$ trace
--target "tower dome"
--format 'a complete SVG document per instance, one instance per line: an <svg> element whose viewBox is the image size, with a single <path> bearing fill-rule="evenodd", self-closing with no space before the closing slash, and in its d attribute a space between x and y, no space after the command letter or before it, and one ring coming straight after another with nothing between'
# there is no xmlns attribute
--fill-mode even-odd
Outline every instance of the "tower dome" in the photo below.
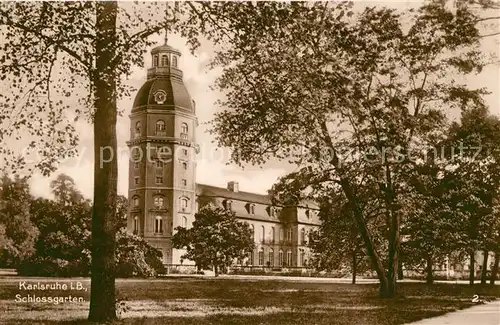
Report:
<svg viewBox="0 0 500 325"><path fill-rule="evenodd" d="M158 109L183 111L187 113L194 114L194 105L190 96L183 82L183 74L179 67L181 52L167 44L167 37L165 37L165 43L152 49L151 51L152 61L152 67L147 69L147 80L139 90L134 101L132 112L136 112L147 108Z"/></svg>

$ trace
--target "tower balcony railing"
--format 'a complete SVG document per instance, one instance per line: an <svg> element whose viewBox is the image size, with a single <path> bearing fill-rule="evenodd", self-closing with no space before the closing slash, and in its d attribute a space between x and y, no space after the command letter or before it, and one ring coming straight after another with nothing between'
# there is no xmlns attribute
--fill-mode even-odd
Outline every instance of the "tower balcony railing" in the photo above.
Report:
<svg viewBox="0 0 500 325"><path fill-rule="evenodd" d="M261 244L268 245L273 245L277 242L273 239L263 239L262 241L261 239Z"/></svg>

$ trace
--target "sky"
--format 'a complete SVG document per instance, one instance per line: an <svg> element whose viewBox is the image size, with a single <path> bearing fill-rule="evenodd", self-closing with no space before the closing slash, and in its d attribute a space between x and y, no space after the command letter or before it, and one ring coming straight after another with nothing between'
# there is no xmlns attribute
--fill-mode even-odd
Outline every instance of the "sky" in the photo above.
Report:
<svg viewBox="0 0 500 325"><path fill-rule="evenodd" d="M176 35L169 35L169 45L179 49L182 54L179 64L184 74L184 82L191 96L196 102L196 109L199 125L196 131L196 137L202 151L197 156L196 182L200 183L223 187L230 181L237 181L241 191L265 194L278 178L293 170L293 166L274 161L260 167L247 166L242 168L228 163L228 150L217 148L213 141L212 136L207 133L208 125L205 124L212 119L215 112L221 109L214 104L222 95L211 88L215 80L221 73L220 69L210 70L207 65L213 54L211 44L204 42L195 55L191 54L184 40ZM63 173L68 175L74 179L77 186L86 198L93 198L93 140L92 125L80 120L76 126L80 136L79 153L77 157L63 161L57 171L50 177L44 177L38 174L33 175L30 181L32 194L36 196L51 197L49 184L58 174ZM128 118L136 92L146 80L146 69L151 66L150 49L145 49L144 56L146 68L134 68L127 82L136 89L129 98L125 98L119 102L119 107L125 113L118 119L117 128L118 150L118 193L127 196L128 190L128 154L126 142L130 137L130 123ZM494 114L500 115L499 96L499 84L500 67L497 65L488 67L480 74L463 81L474 87L488 87L493 93L485 98ZM499 52L498 37L486 38L482 45L485 52ZM385 3L399 8L412 7L419 5L418 1L387 1ZM158 45L163 44L163 35L155 35L151 37ZM367 5L376 5L376 2L363 2Z"/></svg>

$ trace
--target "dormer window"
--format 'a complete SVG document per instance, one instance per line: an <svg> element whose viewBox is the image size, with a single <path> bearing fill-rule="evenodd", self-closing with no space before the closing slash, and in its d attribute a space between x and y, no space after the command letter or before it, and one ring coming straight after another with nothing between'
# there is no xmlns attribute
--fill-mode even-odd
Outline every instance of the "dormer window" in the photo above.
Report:
<svg viewBox="0 0 500 325"><path fill-rule="evenodd" d="M156 122L155 135L158 136L165 136L166 134L166 129L165 122L162 120L160 120Z"/></svg>
<svg viewBox="0 0 500 325"><path fill-rule="evenodd" d="M251 203L249 203L248 206L248 213L252 215L256 214L255 213L255 204Z"/></svg>
<svg viewBox="0 0 500 325"><path fill-rule="evenodd" d="M267 208L268 212L268 213L270 217L275 217L276 208L272 206L271 206Z"/></svg>
<svg viewBox="0 0 500 325"><path fill-rule="evenodd" d="M306 217L309 219L311 216L310 210L306 210L305 213Z"/></svg>
<svg viewBox="0 0 500 325"><path fill-rule="evenodd" d="M141 124L139 120L135 125L134 136L136 138L141 136Z"/></svg>
<svg viewBox="0 0 500 325"><path fill-rule="evenodd" d="M175 68L179 67L178 66L178 61L177 56L173 56L172 59L172 66Z"/></svg>
<svg viewBox="0 0 500 325"><path fill-rule="evenodd" d="M226 200L225 199L224 204L225 209L231 211L232 209L232 201L230 200Z"/></svg>

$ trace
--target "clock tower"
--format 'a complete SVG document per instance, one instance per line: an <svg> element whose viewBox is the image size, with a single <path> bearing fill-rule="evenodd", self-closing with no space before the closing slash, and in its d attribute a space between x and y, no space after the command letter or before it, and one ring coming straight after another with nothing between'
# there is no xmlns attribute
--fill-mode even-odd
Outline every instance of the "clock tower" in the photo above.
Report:
<svg viewBox="0 0 500 325"><path fill-rule="evenodd" d="M148 243L162 252L164 264L181 264L180 257L183 253L172 248L171 240L174 228L178 226L188 227L193 222L196 196L195 169L195 156L197 149L195 142L195 130L197 123L194 104L183 82L183 73L180 68L180 52L167 44L165 37L165 44L151 49L152 67L147 69L147 80L137 93L130 116L130 139L127 143L130 149L129 170L129 212L127 226L130 231L144 238Z"/></svg>

